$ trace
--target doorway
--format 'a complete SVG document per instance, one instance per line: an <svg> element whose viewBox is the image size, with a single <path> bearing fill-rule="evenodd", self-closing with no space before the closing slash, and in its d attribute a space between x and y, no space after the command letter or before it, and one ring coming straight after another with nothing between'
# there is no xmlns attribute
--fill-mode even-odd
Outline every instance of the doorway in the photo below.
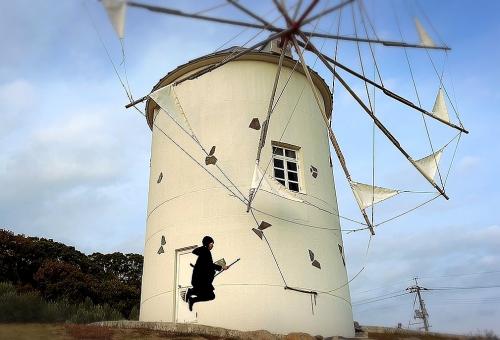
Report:
<svg viewBox="0 0 500 340"><path fill-rule="evenodd" d="M175 251L176 256L175 269L176 273L175 278L175 293L174 298L175 314L175 318L174 322L185 323L197 323L197 313L189 311L188 304L183 299L187 291L187 289L191 287L191 279L193 267L196 261L197 257L196 255L192 254L192 250L198 246L195 245L178 249Z"/></svg>

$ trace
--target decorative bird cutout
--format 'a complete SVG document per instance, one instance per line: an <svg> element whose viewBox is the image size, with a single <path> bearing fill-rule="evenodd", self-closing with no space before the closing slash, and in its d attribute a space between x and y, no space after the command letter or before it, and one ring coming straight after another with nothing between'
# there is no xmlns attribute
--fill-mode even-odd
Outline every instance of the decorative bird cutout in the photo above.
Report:
<svg viewBox="0 0 500 340"><path fill-rule="evenodd" d="M308 250L310 259L312 262L314 259L314 253L310 250Z"/></svg>
<svg viewBox="0 0 500 340"><path fill-rule="evenodd" d="M253 118L249 126L249 128L251 128L255 130L260 130L261 127L260 122L258 118Z"/></svg>
<svg viewBox="0 0 500 340"><path fill-rule="evenodd" d="M346 263L345 265L345 259L343 251L343 247L339 244L338 245L339 251L345 268Z"/></svg>
<svg viewBox="0 0 500 340"><path fill-rule="evenodd" d="M262 241L263 236L263 232L261 230L254 228L252 228L252 230Z"/></svg>
<svg viewBox="0 0 500 340"><path fill-rule="evenodd" d="M205 164L208 165L212 165L216 164L217 160L217 159L214 155L216 148L216 146L212 146L211 150L210 150L209 154L205 159Z"/></svg>
<svg viewBox="0 0 500 340"><path fill-rule="evenodd" d="M313 178L317 178L318 174L318 169L312 165L310 167L310 171L313 177Z"/></svg>
<svg viewBox="0 0 500 340"><path fill-rule="evenodd" d="M315 259L315 255L314 255L313 251L311 251L310 249L308 250L310 259L312 262L311 264L315 267L319 269L321 269L321 267L320 262Z"/></svg>
<svg viewBox="0 0 500 340"><path fill-rule="evenodd" d="M163 174L161 171L157 180L158 185L162 180L163 176Z"/></svg>
<svg viewBox="0 0 500 340"><path fill-rule="evenodd" d="M270 223L263 221L262 221L259 226L258 228L259 230L263 230L268 228L272 225Z"/></svg>

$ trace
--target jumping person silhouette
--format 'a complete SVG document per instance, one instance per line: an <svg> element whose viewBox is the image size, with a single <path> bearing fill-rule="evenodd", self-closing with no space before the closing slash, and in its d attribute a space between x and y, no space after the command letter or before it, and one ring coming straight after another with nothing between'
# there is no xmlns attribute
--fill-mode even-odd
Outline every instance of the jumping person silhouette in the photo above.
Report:
<svg viewBox="0 0 500 340"><path fill-rule="evenodd" d="M215 275L215 271L227 270L229 266L221 266L213 263L212 256L210 251L214 245L214 240L209 236L205 236L202 241L203 246L197 248L192 251L192 253L198 256L193 272L191 282L192 288L188 289L185 299L189 306L190 311L192 311L193 305L197 302L215 300L214 288L212 284Z"/></svg>

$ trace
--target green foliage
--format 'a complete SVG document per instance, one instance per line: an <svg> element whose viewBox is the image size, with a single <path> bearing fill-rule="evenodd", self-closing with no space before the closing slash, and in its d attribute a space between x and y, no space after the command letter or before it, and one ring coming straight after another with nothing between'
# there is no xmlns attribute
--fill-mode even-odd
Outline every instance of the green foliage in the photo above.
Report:
<svg viewBox="0 0 500 340"><path fill-rule="evenodd" d="M14 286L4 282L0 284L0 322L62 322L66 321L74 323L87 323L108 320L118 320L123 319L122 314L117 310L106 304L102 305L94 305L92 301L88 298L82 303L73 304L66 300L52 301L46 302L37 292L21 293L16 293Z"/></svg>
<svg viewBox="0 0 500 340"><path fill-rule="evenodd" d="M139 320L139 308L138 306L134 306L131 311L128 319L131 320Z"/></svg>
<svg viewBox="0 0 500 340"><path fill-rule="evenodd" d="M9 293L16 293L15 287L10 283L8 282L0 282L0 296L2 296Z"/></svg>
<svg viewBox="0 0 500 340"><path fill-rule="evenodd" d="M125 254L117 252L110 254L95 253L88 256L64 244L41 238L18 235L6 230L0 229L0 282L5 281L14 284L18 292L35 290L47 301L67 300L71 304L83 303L86 299L90 299L95 305L109 305L125 316L129 316L133 307L139 304L143 261L143 257L138 254ZM0 291L5 288L0 287Z"/></svg>

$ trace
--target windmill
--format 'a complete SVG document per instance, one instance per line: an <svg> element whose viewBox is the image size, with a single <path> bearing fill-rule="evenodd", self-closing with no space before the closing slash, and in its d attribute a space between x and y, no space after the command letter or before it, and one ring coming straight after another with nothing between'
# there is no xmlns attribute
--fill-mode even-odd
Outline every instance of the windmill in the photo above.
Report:
<svg viewBox="0 0 500 340"><path fill-rule="evenodd" d="M451 102L441 77L439 90L432 110L425 109L421 102L415 103L384 85L372 47L376 45L394 48L448 51L448 46L435 44L420 22L416 21L420 44L370 37L365 24L365 34L345 35L319 32L315 27L309 31L306 26L335 15L340 28L341 13L351 10L354 22L371 23L362 2L353 0L325 4L321 10L318 0L288 4L275 0L274 5L283 25L276 24L240 2L228 0L227 4L248 17L248 22L146 4L133 1L102 0L120 39L124 37L124 16L127 8L144 9L153 12L270 32L261 42L228 48L187 62L164 76L147 95L130 102L126 107L136 107L146 101L145 116L152 133L152 154L140 320L150 321L197 322L214 326L246 330L262 328L281 333L304 331L313 334L353 336L353 323L342 238L342 232L367 230L372 237L379 226L412 210L404 211L375 224L373 210L375 205L409 191L355 180L335 131L333 93L338 86L350 96L387 141L428 184L435 196L448 199L443 179L439 184L435 179L444 149L467 132L456 113L457 123L450 119L446 102ZM422 116L427 133L427 121L435 121L458 133L438 149L430 142L432 153L415 158L380 118L370 95L369 88ZM180 297L189 285L191 251L205 234L213 235L220 253L242 260L238 266L216 279L217 300L190 313ZM337 57L337 44L333 53L324 53L313 38L346 42L369 47L378 79L367 77L360 54L361 72L341 63ZM352 192L363 221L358 221L340 215L334 185L330 147ZM332 79L331 88L317 71L306 63L307 53L316 58ZM365 86L366 99L347 81L347 76L357 79ZM356 223L359 227L349 230L340 228L342 219Z"/></svg>

